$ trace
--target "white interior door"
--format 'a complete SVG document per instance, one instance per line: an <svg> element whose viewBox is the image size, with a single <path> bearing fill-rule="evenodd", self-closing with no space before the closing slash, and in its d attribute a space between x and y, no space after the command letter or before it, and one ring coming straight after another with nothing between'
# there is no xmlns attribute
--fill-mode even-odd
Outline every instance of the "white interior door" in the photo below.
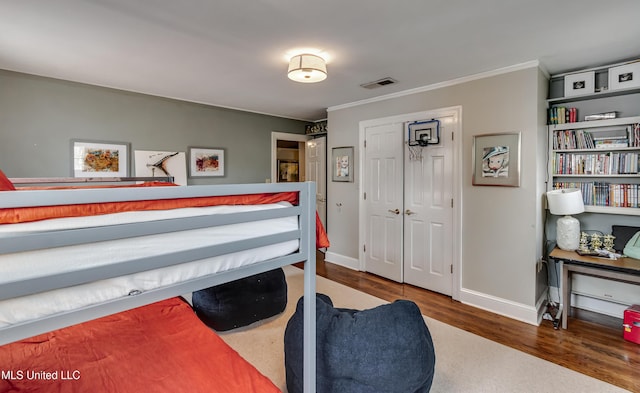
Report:
<svg viewBox="0 0 640 393"><path fill-rule="evenodd" d="M460 200L460 151L461 139L452 137L460 134L460 107L452 107L435 111L414 113L360 122L360 138L365 151L361 156L361 186L364 195L360 205L360 228L359 237L364 248L360 250L361 269L397 281L409 283L458 298L460 255L458 251L460 232L460 206L456 201ZM406 122L440 119L440 144L423 148L422 160L413 161L404 142L407 134Z"/></svg>
<svg viewBox="0 0 640 393"><path fill-rule="evenodd" d="M422 159L412 158L408 151L409 146L405 145L404 224L404 282L448 295L452 295L453 263L453 192L452 188L453 170L453 150L451 118L439 118L440 122L440 144L422 147Z"/></svg>
<svg viewBox="0 0 640 393"><path fill-rule="evenodd" d="M393 123L373 126L365 128L365 145L364 172L366 177L365 181L364 200L367 224L364 249L366 271L400 282L403 280L402 258L403 212L403 123Z"/></svg>
<svg viewBox="0 0 640 393"><path fill-rule="evenodd" d="M307 181L312 181L316 182L316 200L317 212L325 228L326 228L326 211L327 207L326 190L326 178L327 174L326 153L326 136L315 138L306 142L306 147L305 151L306 157L306 177Z"/></svg>

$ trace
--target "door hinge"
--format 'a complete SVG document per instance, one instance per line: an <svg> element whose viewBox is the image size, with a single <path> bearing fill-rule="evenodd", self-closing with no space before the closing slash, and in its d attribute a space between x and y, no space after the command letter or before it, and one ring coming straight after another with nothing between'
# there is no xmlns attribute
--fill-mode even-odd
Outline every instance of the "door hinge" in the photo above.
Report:
<svg viewBox="0 0 640 393"><path fill-rule="evenodd" d="M453 273L453 264L450 265L450 271L452 275Z"/></svg>
<svg viewBox="0 0 640 393"><path fill-rule="evenodd" d="M453 197L450 202L451 208L455 207L454 206L454 202Z"/></svg>
<svg viewBox="0 0 640 393"><path fill-rule="evenodd" d="M363 245L363 252L366 253L366 245L367 244Z"/></svg>
<svg viewBox="0 0 640 393"><path fill-rule="evenodd" d="M366 200L366 196L367 198L366 193L365 191L363 195L364 199L365 200Z"/></svg>
<svg viewBox="0 0 640 393"><path fill-rule="evenodd" d="M367 144L366 140L364 140L364 148L366 148L366 144Z"/></svg>
<svg viewBox="0 0 640 393"><path fill-rule="evenodd" d="M454 139L454 134L452 131L451 138L452 142Z"/></svg>

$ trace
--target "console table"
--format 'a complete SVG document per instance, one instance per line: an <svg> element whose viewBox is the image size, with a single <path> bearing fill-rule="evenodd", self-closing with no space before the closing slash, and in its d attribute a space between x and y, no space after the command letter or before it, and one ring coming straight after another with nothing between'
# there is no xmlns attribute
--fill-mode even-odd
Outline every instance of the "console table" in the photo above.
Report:
<svg viewBox="0 0 640 393"><path fill-rule="evenodd" d="M640 260L626 257L615 260L604 258L589 256L582 256L573 251L567 251L556 248L548 255L552 258L563 261L562 278L562 295L564 303L562 315L562 328L567 330L567 322L571 307L571 298L572 274L577 273L601 278L630 283L640 284Z"/></svg>

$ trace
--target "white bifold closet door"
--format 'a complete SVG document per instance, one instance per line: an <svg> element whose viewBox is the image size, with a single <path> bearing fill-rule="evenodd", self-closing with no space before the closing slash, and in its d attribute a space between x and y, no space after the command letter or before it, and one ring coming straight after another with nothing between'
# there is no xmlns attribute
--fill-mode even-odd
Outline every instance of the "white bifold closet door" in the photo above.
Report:
<svg viewBox="0 0 640 393"><path fill-rule="evenodd" d="M364 202L366 215L365 264L367 271L399 282L404 282L448 295L452 293L453 236L453 170L451 130L451 118L442 117L440 127L440 144L422 148L422 159L412 159L405 143L406 122L419 119L407 119L403 121L385 122L381 118L381 124L374 124L365 128L364 188L365 192Z"/></svg>

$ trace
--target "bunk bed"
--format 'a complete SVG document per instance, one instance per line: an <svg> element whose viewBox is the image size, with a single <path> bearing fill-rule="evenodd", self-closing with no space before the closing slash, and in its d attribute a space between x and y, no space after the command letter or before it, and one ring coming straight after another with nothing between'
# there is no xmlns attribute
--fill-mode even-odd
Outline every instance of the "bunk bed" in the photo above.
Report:
<svg viewBox="0 0 640 393"><path fill-rule="evenodd" d="M187 309L186 319L197 318L178 296L299 262L304 262L304 392L313 392L315 388L315 261L317 214L315 208L315 183L296 183L158 187L145 184L132 186L75 188L57 187L19 189L0 193L0 285L0 357L4 348L55 332L88 329L103 323L121 319L147 321L140 331L147 335L152 315L168 314L172 310ZM3 363L2 380L10 382L15 375ZM56 309L61 295L70 298L66 305ZM190 343L179 342L182 347L201 347L200 342ZM266 231L257 234L246 229L266 226ZM233 364L221 354L222 362L233 368ZM91 297L105 287L107 294ZM35 308L31 314L22 311L26 308ZM159 326L174 325L160 321ZM205 242L190 242L196 238ZM198 391L187 387L183 391ZM231 378L238 378L232 371Z"/></svg>

